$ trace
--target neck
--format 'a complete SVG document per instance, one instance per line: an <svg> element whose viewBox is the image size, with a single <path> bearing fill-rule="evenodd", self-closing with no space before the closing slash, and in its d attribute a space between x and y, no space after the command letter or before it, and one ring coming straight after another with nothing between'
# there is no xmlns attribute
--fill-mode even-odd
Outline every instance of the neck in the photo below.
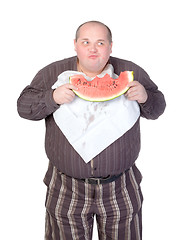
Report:
<svg viewBox="0 0 190 240"><path fill-rule="evenodd" d="M95 72L91 72L84 69L83 69L79 63L78 61L77 66L77 71L85 73L88 77L92 77L91 78L96 76L100 74L103 70L103 68L101 71Z"/></svg>

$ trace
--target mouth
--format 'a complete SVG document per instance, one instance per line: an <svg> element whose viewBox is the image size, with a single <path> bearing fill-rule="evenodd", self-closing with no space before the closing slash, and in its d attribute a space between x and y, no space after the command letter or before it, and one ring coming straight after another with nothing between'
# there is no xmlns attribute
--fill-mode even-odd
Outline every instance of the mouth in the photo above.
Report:
<svg viewBox="0 0 190 240"><path fill-rule="evenodd" d="M98 55L92 54L93 55L89 55L88 58L93 59L99 58L98 57Z"/></svg>

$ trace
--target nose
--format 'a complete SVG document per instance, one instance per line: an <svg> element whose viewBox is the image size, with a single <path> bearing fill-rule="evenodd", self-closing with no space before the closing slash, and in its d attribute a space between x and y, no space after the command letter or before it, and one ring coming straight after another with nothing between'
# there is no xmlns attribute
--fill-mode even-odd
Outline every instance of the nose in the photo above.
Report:
<svg viewBox="0 0 190 240"><path fill-rule="evenodd" d="M96 44L92 44L89 49L89 51L94 53L98 51L97 50Z"/></svg>

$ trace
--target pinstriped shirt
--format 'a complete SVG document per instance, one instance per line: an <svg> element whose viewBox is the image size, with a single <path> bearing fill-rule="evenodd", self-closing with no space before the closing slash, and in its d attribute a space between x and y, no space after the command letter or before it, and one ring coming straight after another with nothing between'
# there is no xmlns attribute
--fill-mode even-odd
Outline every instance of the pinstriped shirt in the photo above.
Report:
<svg viewBox="0 0 190 240"><path fill-rule="evenodd" d="M140 124L138 119L134 126L122 136L89 162L85 163L78 153L75 151L54 121L53 114L59 107L53 100L53 91L51 88L53 84L57 81L57 77L63 72L69 70L77 71L77 57L76 56L55 62L45 67L38 72L31 83L21 93L17 103L19 116L31 120L38 120L45 119L46 126L45 145L46 154L51 164L48 166L55 166L59 171L64 173L69 176L77 178L102 177L109 175L119 174L133 165L139 154L140 148ZM141 116L150 119L156 119L163 113L166 105L164 97L162 93L148 75L142 68L130 61L120 59L110 56L109 63L113 65L115 74L119 75L121 71L134 71L134 79L140 82L146 89L148 97L147 101L143 104L139 104L140 106Z"/></svg>

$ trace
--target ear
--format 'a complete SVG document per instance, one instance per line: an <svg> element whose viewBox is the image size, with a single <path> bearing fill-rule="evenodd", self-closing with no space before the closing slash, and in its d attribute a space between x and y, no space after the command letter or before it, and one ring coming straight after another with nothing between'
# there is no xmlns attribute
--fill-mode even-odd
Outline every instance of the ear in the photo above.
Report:
<svg viewBox="0 0 190 240"><path fill-rule="evenodd" d="M74 40L74 49L76 52L76 43L77 45L75 38Z"/></svg>
<svg viewBox="0 0 190 240"><path fill-rule="evenodd" d="M111 55L112 51L113 42L111 42L110 47L110 53Z"/></svg>

